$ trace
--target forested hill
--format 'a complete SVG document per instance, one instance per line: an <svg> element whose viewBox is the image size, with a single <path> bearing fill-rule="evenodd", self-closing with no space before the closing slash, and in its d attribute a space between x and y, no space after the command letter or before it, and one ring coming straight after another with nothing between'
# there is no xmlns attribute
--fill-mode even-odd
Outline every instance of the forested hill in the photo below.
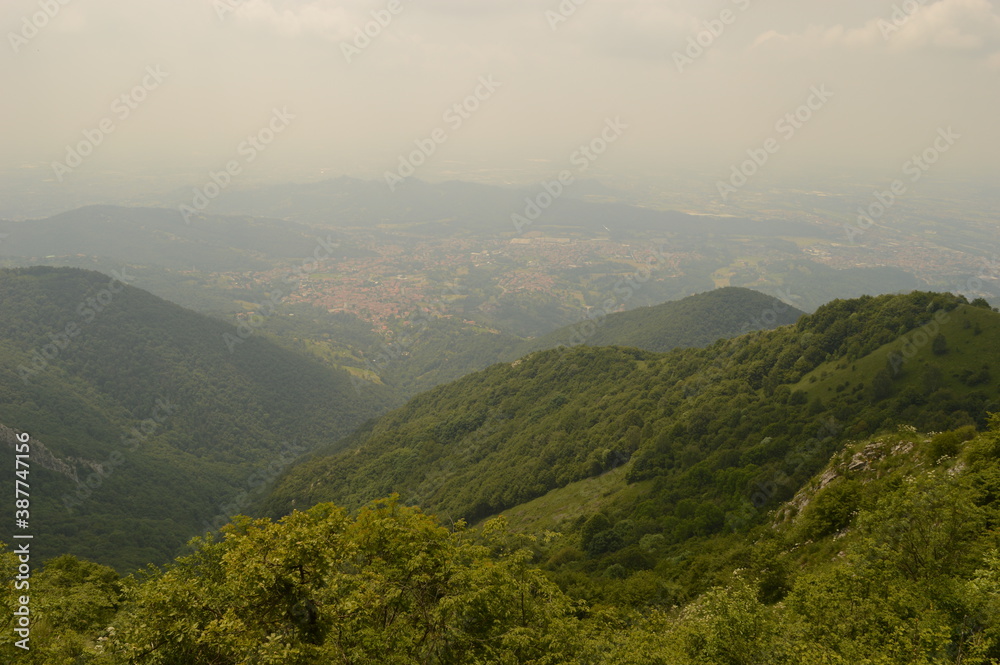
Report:
<svg viewBox="0 0 1000 665"><path fill-rule="evenodd" d="M189 311L100 273L72 269L28 268L0 272L0 425L29 433L39 444L33 449L31 518L39 556L70 552L124 569L168 560L186 540L244 508L248 495L301 453L336 440L384 408L388 401L377 386L358 394L346 373L327 369L309 357L288 351L254 335L242 335L232 326ZM13 497L13 455L4 454L0 476L0 493Z"/></svg>
<svg viewBox="0 0 1000 665"><path fill-rule="evenodd" d="M908 295L872 297L832 302L791 326L717 342L709 348L680 350L665 354L609 347L543 351L513 363L502 364L420 395L349 438L346 452L315 456L288 471L261 510L272 516L327 500L355 507L392 492L443 517L481 519L572 483L627 465L627 480L634 489L631 509L654 523L669 515L678 521L668 528L671 539L721 530L728 520L746 520L746 504L756 482L780 474L784 482L766 495L766 504L789 498L848 438L864 436L900 421L930 430L985 423L986 411L998 409L997 371L1000 317L983 302L973 306L953 295L916 292ZM634 544L632 535L609 535L595 551L610 554Z"/></svg>
<svg viewBox="0 0 1000 665"><path fill-rule="evenodd" d="M706 346L724 337L731 337L754 330L769 329L794 322L804 313L779 300L750 289L727 287L660 304L582 321L537 338L529 339L480 331L472 333L460 322L444 318L433 321L421 333L405 338L408 344L405 359L400 362L388 362L383 380L400 394L411 396L499 362L511 362L534 351L584 344L595 346L626 346L655 351L669 351L676 347L695 347ZM294 323L301 323L304 317L299 316Z"/></svg>
<svg viewBox="0 0 1000 665"><path fill-rule="evenodd" d="M720 339L795 323L804 312L778 299L750 289L735 287L726 287L690 296L684 299L607 315L562 328L531 342L526 351L584 344L592 346L627 346L653 351L669 351L678 348L706 346Z"/></svg>

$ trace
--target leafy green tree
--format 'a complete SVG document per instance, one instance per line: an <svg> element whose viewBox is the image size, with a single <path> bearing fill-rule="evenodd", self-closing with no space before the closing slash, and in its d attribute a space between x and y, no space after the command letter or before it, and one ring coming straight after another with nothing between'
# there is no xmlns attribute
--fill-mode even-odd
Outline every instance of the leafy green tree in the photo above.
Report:
<svg viewBox="0 0 1000 665"><path fill-rule="evenodd" d="M709 665L752 665L775 662L777 651L778 625L774 611L758 601L756 588L738 576L728 588L714 588L683 610L675 637L681 662Z"/></svg>
<svg viewBox="0 0 1000 665"><path fill-rule="evenodd" d="M29 600L30 638L27 644L31 649L25 650L14 645L15 638L3 640L0 649L3 662L45 665L76 665L87 662L96 662L100 641L121 605L124 589L122 580L113 569L67 555L48 561L41 570L33 572L28 580L29 588L15 588L15 575L19 562L13 552L3 552L0 556L0 575L6 582L4 592L0 595L5 635L13 636L18 597L26 596Z"/></svg>
<svg viewBox="0 0 1000 665"><path fill-rule="evenodd" d="M873 403L878 402L892 395L893 389L892 374L886 369L880 369L874 376L868 391L869 398Z"/></svg>
<svg viewBox="0 0 1000 665"><path fill-rule="evenodd" d="M923 377L923 389L926 394L931 394L943 387L945 383L942 371L937 366L931 365L924 370Z"/></svg>
<svg viewBox="0 0 1000 665"><path fill-rule="evenodd" d="M950 477L940 470L933 470L919 476L906 478L899 490L884 497L874 509L866 513L859 524L865 536L867 559L893 566L904 577L915 582L947 574L960 574L977 560L974 542L986 519L983 509L974 503L969 492L962 487L959 480Z"/></svg>
<svg viewBox="0 0 1000 665"><path fill-rule="evenodd" d="M973 618L970 634L966 638L970 643L966 649L977 649L996 658L1000 653L1000 552L994 549L990 551L984 559L982 566L968 582L963 594L969 605L970 613Z"/></svg>
<svg viewBox="0 0 1000 665"><path fill-rule="evenodd" d="M951 630L947 613L935 608L934 603L923 594L920 585L901 581L878 570L847 565L800 577L785 603L781 630L794 656L790 663L835 663L839 664L864 663L883 665L907 665L952 662L940 658L946 651L950 642Z"/></svg>
<svg viewBox="0 0 1000 665"><path fill-rule="evenodd" d="M974 426L967 426L956 430L939 433L932 438L928 448L928 459L932 462L936 462L943 457L953 457L957 455L960 449L961 444L976 437L976 431Z"/></svg>
<svg viewBox="0 0 1000 665"><path fill-rule="evenodd" d="M938 333L933 338L931 344L931 350L936 355L945 355L948 351L947 341L943 333Z"/></svg>
<svg viewBox="0 0 1000 665"><path fill-rule="evenodd" d="M488 544L477 544L463 531L449 532L434 519L391 498L366 507L353 519L342 509L326 503L288 516L278 523L244 518L224 530L224 540L196 540L194 553L138 586L116 625L112 652L127 663L156 665L234 663L290 664L335 663L497 663L558 663L576 647L572 603L529 562L530 554L520 550L491 560ZM502 529L494 524L486 535Z"/></svg>

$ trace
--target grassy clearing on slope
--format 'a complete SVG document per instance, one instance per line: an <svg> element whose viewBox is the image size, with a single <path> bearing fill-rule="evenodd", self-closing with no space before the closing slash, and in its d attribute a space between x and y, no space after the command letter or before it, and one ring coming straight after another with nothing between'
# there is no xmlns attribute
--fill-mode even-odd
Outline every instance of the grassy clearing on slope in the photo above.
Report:
<svg viewBox="0 0 1000 665"><path fill-rule="evenodd" d="M941 385L960 396L978 390L996 394L1000 367L990 365L990 361L1000 356L997 339L994 335L984 334L988 329L997 327L1000 316L986 309L962 305L944 317L938 326L932 323L910 332L855 361L843 360L825 363L803 377L794 388L805 391L811 398L818 397L825 401L837 393L863 390L862 380L875 375L879 370L890 367L888 360L891 353L903 353L904 363L895 365L900 371L894 382L895 390L900 391L908 388L923 389L931 367L939 369ZM981 371L985 364L993 376L987 381L973 385L962 382L962 378ZM936 332L944 334L948 351L942 355L934 354L931 342Z"/></svg>
<svg viewBox="0 0 1000 665"><path fill-rule="evenodd" d="M649 481L627 486L625 480L628 464L607 472L597 477L585 479L551 491L543 496L503 512L512 530L529 533L565 528L582 516L589 516L618 501L636 502L649 490Z"/></svg>

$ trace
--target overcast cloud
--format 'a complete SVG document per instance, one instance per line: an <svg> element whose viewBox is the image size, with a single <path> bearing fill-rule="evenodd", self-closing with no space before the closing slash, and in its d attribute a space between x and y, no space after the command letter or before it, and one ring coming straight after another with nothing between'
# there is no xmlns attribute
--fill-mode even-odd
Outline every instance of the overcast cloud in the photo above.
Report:
<svg viewBox="0 0 1000 665"><path fill-rule="evenodd" d="M170 171L195 176L238 157L240 143L266 126L276 108L295 117L246 169L251 178L285 180L341 175L378 177L438 127L448 135L419 176L511 180L563 167L575 147L599 134L607 119L618 117L630 127L599 164L601 172L613 176L682 168L723 169L774 134L775 121L805 102L813 86L826 86L834 95L782 148L773 168L792 172L803 168L893 172L913 153L930 144L940 127L952 127L964 140L948 157L951 174L995 174L1000 90L1000 9L989 0L839 0L832 2L777 0L588 0L581 5L553 0L399 0L399 11L363 49L354 38L390 0L68 0L5 0L0 15L5 44L1 58L3 138L0 168L54 176L52 166L107 117L115 127L67 179L116 172L143 176ZM457 129L443 120L446 111L475 91L481 77L491 77L500 85ZM728 22L705 48L677 57L725 9ZM112 109L121 96L144 84L148 88L125 117ZM148 89L150 66L163 72L163 81Z"/></svg>

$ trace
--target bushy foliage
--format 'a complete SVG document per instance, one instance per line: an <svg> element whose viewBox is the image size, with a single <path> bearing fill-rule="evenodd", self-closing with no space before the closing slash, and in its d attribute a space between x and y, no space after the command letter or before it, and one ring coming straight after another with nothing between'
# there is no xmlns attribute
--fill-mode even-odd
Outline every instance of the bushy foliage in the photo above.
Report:
<svg viewBox="0 0 1000 665"><path fill-rule="evenodd" d="M116 617L89 611L107 595L98 593L77 607L69 602L97 589L81 574L61 586L51 582L70 564L54 562L45 570L47 606L38 610L39 620L66 631L64 635L100 635L75 653L85 662L174 665L274 663L284 665L324 663L564 664L581 639L573 603L529 563L530 553L505 548L508 538L502 521L488 525L479 541L460 528L450 532L431 518L390 498L367 507L353 517L331 504L292 514L279 523L245 518L223 530L223 540L201 539L193 542L194 552L161 571L155 569L129 582ZM45 644L50 634L38 632L37 640Z"/></svg>
<svg viewBox="0 0 1000 665"><path fill-rule="evenodd" d="M685 601L664 574L671 566L633 573L611 565L601 582L614 591L593 602L574 600L535 565L550 541L513 533L501 517L473 531L458 523L453 530L393 497L372 503L353 515L330 503L292 514L277 523L243 518L223 530L223 538L193 541L194 552L163 569L121 580L114 571L66 557L50 563L37 577L36 643L18 662L111 665L311 663L687 665L920 664L989 665L1000 657L1000 545L994 529L1000 515L1000 473L994 452L1000 431L990 431L962 443L956 456L927 467L926 451L933 439L907 430L852 444L848 454L835 456L822 477L837 476L823 488L812 490L812 509L739 536L719 535L687 542L685 568L714 582ZM0 560L9 583L0 599L5 612L13 607L15 559L7 552ZM582 530L593 539L622 525L601 514L586 521ZM833 499L848 496L856 511L838 514ZM556 541L567 567L579 559ZM862 468L850 463L860 451L870 461ZM801 524L808 524L813 540L803 544ZM14 647L5 643L0 654L14 659ZM653 549L664 543L644 540Z"/></svg>

